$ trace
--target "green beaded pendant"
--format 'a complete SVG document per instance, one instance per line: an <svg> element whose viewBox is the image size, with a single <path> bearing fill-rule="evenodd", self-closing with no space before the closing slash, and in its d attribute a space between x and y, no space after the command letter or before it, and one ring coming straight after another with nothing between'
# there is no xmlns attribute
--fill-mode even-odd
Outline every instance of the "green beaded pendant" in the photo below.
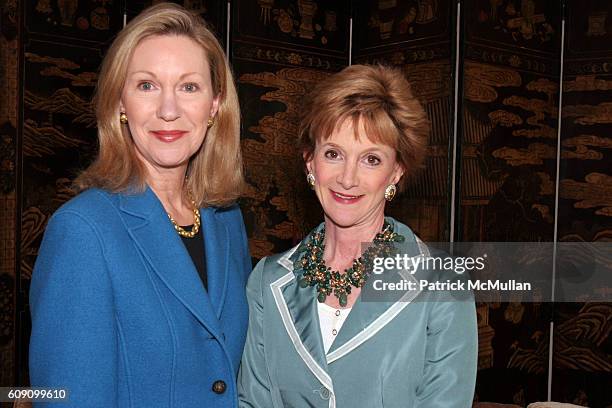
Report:
<svg viewBox="0 0 612 408"><path fill-rule="evenodd" d="M317 299L320 303L324 303L328 295L333 293L339 301L340 306L345 307L348 303L348 297L353 287L360 288L364 286L372 267L372 263L375 258L389 256L393 250L393 246L385 243L404 242L404 236L393 232L390 224L385 222L382 231L377 234L372 243L360 257L354 260L352 266L343 272L335 271L325 265L323 258L324 248L325 229L311 235L309 242L298 249L304 254L294 262L294 270L303 270L302 278L298 280L301 288L316 286L318 294Z"/></svg>

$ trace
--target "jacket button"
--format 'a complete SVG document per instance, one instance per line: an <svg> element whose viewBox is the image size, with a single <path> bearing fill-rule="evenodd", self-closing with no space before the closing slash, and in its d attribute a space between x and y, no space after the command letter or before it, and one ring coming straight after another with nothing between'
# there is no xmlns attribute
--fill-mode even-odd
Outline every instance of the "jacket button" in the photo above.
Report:
<svg viewBox="0 0 612 408"><path fill-rule="evenodd" d="M226 384L225 382L221 380L218 380L213 383L212 388L213 392L220 394L224 393L226 389Z"/></svg>

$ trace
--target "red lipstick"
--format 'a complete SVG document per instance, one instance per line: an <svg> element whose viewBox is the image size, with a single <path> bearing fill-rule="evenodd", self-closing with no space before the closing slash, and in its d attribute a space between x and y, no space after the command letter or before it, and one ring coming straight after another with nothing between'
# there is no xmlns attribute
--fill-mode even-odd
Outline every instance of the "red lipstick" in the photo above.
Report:
<svg viewBox="0 0 612 408"><path fill-rule="evenodd" d="M157 131L151 131L151 132L155 137L164 142L169 143L173 142L179 139L187 133L187 131L177 130L159 130Z"/></svg>

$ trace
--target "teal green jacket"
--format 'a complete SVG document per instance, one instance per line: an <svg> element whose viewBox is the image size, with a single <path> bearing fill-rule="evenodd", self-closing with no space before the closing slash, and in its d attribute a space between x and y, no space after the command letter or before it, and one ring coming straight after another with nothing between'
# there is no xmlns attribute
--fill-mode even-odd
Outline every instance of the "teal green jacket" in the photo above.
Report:
<svg viewBox="0 0 612 408"><path fill-rule="evenodd" d="M443 293L414 290L405 292L400 300L368 302L358 299L326 355L324 349L317 312L316 287L300 288L293 264L301 255L306 241L285 253L262 259L251 274L247 287L250 317L246 343L238 379L239 403L241 407L276 408L299 407L429 407L471 407L475 383L477 362L477 330L474 301L435 301ZM407 226L388 218L395 230L406 238L404 245L428 250ZM408 273L408 279L416 279Z"/></svg>

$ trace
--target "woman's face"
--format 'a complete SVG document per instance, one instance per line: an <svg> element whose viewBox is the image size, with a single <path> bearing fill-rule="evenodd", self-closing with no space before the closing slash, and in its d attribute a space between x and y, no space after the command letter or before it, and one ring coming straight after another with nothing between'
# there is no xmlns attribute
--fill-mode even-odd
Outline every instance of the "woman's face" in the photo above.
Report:
<svg viewBox="0 0 612 408"><path fill-rule="evenodd" d="M340 227L362 226L377 222L384 216L385 199L384 193L387 186L398 182L404 171L397 161L395 149L387 145L373 143L367 137L360 120L358 130L359 139L355 139L352 120L345 120L328 139L317 143L312 157L307 163L308 170L314 174L316 180L314 189L328 219Z"/></svg>
<svg viewBox="0 0 612 408"><path fill-rule="evenodd" d="M184 36L166 35L168 36L153 36L143 39L135 49L128 66L128 71L120 102L120 109L128 116L128 124L138 155L151 174L155 174L170 169L185 170L190 158L196 153L202 144L207 130L207 121L216 114L218 107L218 100L212 89L210 69L203 48L192 40Z"/></svg>

